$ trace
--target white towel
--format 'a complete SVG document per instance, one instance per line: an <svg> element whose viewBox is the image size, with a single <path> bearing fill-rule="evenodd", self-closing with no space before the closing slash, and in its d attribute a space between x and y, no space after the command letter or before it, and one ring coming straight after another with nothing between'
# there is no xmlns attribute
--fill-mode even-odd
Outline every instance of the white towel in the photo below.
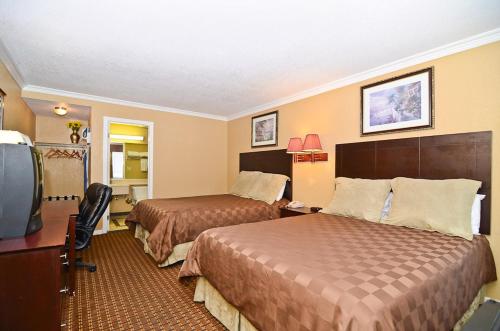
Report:
<svg viewBox="0 0 500 331"><path fill-rule="evenodd" d="M147 172L148 170L148 159L143 158L141 159L140 160L140 167L142 172Z"/></svg>

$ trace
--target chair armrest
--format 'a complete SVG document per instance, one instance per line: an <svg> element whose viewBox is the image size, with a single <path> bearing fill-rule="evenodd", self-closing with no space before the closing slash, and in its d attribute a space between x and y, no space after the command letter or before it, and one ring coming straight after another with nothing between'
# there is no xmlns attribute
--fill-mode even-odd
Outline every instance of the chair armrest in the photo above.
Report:
<svg viewBox="0 0 500 331"><path fill-rule="evenodd" d="M92 227L77 223L75 227L76 232L77 231L80 231L92 234L93 233L92 228Z"/></svg>

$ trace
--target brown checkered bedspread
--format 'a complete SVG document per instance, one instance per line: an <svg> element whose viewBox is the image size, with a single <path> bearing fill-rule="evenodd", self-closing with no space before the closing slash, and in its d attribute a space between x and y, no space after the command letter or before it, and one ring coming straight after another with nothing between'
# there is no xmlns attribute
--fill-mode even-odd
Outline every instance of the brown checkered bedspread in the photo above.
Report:
<svg viewBox="0 0 500 331"><path fill-rule="evenodd" d="M156 262L163 263L171 253L175 245L192 241L202 232L211 228L250 222L254 222L279 218L279 207L286 205L288 201L284 199L271 205L264 202L231 195L210 195L182 198L141 200L128 215L126 222L136 222L150 232L147 242L154 255Z"/></svg>
<svg viewBox="0 0 500 331"><path fill-rule="evenodd" d="M489 243L484 236L475 236L472 242L464 239L436 233L321 214L315 214L284 219L207 230L197 238L182 267L179 277L202 275L257 328L263 330L450 330L468 308L482 285L496 279L495 267Z"/></svg>

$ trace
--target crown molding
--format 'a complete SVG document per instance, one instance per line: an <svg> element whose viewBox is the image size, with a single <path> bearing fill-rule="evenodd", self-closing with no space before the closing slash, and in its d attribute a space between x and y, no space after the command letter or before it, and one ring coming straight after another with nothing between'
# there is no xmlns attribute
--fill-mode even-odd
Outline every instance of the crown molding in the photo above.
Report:
<svg viewBox="0 0 500 331"><path fill-rule="evenodd" d="M22 76L13 61L11 56L9 52L4 44L0 38L0 60L6 67L9 72L21 89L25 86L25 82Z"/></svg>
<svg viewBox="0 0 500 331"><path fill-rule="evenodd" d="M112 104L158 111L178 114L224 121L227 121L227 117L223 116L197 112L175 108L156 105L142 103L93 95L74 92L33 85L25 85L22 92L30 92L47 94L59 96L79 99Z"/></svg>
<svg viewBox="0 0 500 331"><path fill-rule="evenodd" d="M500 28L499 28L479 34L423 52L383 65L343 78L282 98L277 99L267 103L256 106L226 117L229 121L257 113L263 111L330 91L339 88L356 83L415 65L446 56L495 42L500 41Z"/></svg>
<svg viewBox="0 0 500 331"><path fill-rule="evenodd" d="M41 93L119 105L198 117L224 121L229 121L243 117L310 97L392 72L439 58L461 52L470 49L496 42L500 40L500 28L489 31L454 42L389 63L358 73L285 97L277 99L267 103L256 106L228 116L216 115L162 106L92 95L32 85L24 85L24 81L16 67L12 61L9 53L3 44L0 39L0 58L4 63L11 74L19 85L23 87L23 91Z"/></svg>

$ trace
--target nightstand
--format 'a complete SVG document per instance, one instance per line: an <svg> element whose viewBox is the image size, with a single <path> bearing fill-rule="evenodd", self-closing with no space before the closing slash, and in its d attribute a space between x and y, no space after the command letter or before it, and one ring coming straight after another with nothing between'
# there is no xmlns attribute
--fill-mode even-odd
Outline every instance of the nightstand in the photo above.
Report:
<svg viewBox="0 0 500 331"><path fill-rule="evenodd" d="M309 207L295 208L291 208L284 207L280 208L280 218L290 217L304 215L311 214L313 213Z"/></svg>

